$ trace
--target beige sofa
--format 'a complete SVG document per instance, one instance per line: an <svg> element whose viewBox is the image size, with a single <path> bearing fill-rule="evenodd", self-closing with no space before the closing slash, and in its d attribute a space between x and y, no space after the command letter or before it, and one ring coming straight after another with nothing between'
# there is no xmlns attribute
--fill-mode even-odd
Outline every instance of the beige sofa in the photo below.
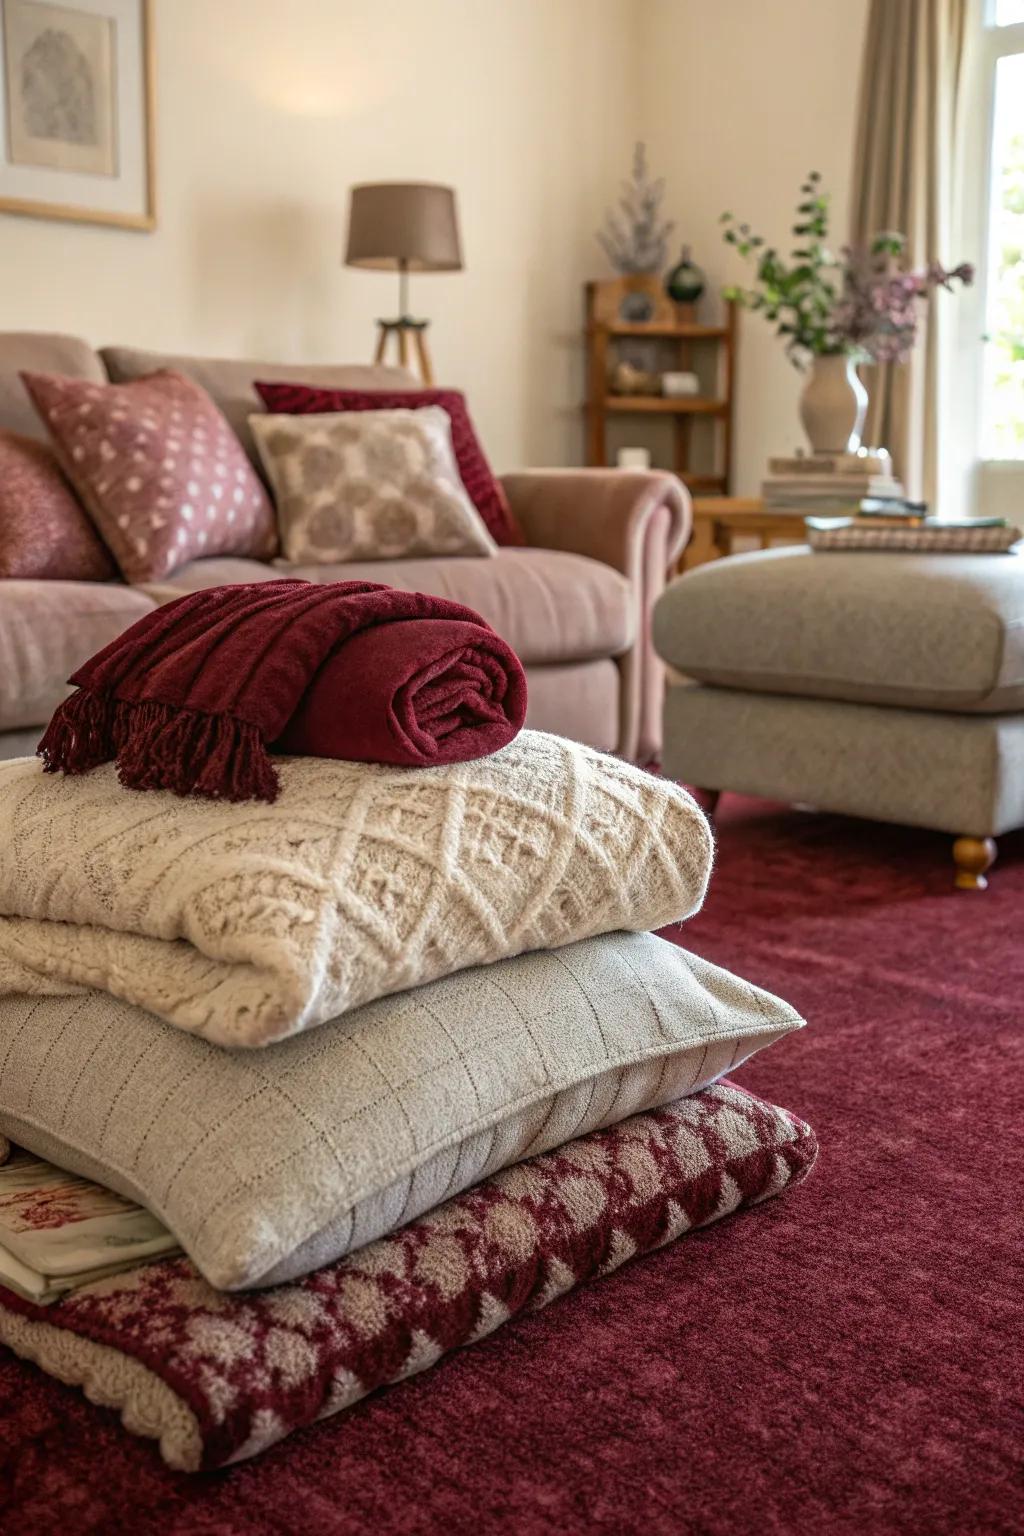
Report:
<svg viewBox="0 0 1024 1536"><path fill-rule="evenodd" d="M599 470L530 470L503 476L504 486L530 547L502 550L493 558L451 558L295 567L231 557L195 561L163 582L151 585L0 580L0 758L30 752L77 665L146 612L186 591L223 583L271 580L289 573L313 580L368 579L454 598L476 609L510 642L525 663L529 686L529 723L642 762L660 751L663 668L649 641L650 613L689 531L690 505L681 483L672 475ZM416 387L413 377L398 369L359 365L333 367L195 358L113 347L98 352L77 338L33 333L0 333L0 429L46 437L18 376L19 369L57 372L81 378L122 382L170 365L192 376L212 395L254 458L246 417L261 406L251 387L254 378L306 381L340 387Z"/></svg>

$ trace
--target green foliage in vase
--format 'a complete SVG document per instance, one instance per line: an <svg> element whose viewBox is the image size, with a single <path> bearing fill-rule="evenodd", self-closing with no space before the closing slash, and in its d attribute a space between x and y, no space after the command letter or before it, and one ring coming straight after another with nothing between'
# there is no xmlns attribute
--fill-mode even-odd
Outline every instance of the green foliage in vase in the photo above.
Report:
<svg viewBox="0 0 1024 1536"><path fill-rule="evenodd" d="M725 241L756 267L754 281L751 287L734 286L724 289L725 297L765 316L785 343L787 354L799 368L811 357L845 354L849 347L834 333L833 317L839 295L835 275L838 262L828 246L830 194L822 190L820 173L812 171L801 187L792 233L795 243L789 257L784 257L746 223L738 223L730 212L721 215Z"/></svg>

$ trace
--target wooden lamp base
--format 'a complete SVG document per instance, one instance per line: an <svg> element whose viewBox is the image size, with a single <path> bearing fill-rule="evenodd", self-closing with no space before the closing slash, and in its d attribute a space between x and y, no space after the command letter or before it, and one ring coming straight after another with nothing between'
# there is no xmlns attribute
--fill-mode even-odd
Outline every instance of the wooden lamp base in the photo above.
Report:
<svg viewBox="0 0 1024 1536"><path fill-rule="evenodd" d="M378 364L386 363L391 336L397 337L397 361L402 366L409 369L412 365L412 352L415 351L420 376L426 386L433 386L434 379L426 335L429 322L404 317L394 320L377 320L378 339L374 362Z"/></svg>

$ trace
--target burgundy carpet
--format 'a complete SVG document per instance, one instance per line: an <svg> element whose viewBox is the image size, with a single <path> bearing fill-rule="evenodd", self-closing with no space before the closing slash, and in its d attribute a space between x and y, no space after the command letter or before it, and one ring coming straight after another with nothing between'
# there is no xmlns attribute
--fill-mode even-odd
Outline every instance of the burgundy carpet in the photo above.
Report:
<svg viewBox="0 0 1024 1536"><path fill-rule="evenodd" d="M1006 838L988 894L953 893L946 842L940 837L785 811L733 799L723 803L719 863L706 911L681 934L687 945L781 993L806 1012L811 1028L754 1059L736 1078L811 1121L823 1147L818 1169L801 1189L633 1264L398 1387L230 1472L189 1479L166 1471L155 1450L124 1433L115 1418L0 1351L0 1529L25 1536L163 1532L163 1536L318 1536L322 1533L652 1533L656 1536L795 1536L795 1532L973 1536L1024 1529L1024 1194L1024 838Z"/></svg>

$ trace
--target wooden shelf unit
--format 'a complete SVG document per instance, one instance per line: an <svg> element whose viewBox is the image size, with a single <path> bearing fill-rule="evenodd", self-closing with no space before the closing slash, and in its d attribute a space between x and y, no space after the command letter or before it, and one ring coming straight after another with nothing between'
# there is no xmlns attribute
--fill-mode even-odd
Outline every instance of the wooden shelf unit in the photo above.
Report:
<svg viewBox="0 0 1024 1536"><path fill-rule="evenodd" d="M737 305L728 303L725 325L698 324L692 306L677 305L666 296L658 278L640 275L586 284L586 335L588 394L586 405L586 463L592 466L607 466L607 426L609 417L635 415L673 418L673 460L671 467L692 491L730 493L733 428L733 406L737 333ZM717 376L716 398L614 395L608 392L609 371L615 360L615 344L618 339L676 343L675 369L692 371L698 347L716 349L715 372ZM703 473L692 470L694 420L702 418L712 421L714 468ZM619 318L626 296L643 293L651 305L650 321L625 321Z"/></svg>
<svg viewBox="0 0 1024 1536"><path fill-rule="evenodd" d="M728 402L692 396L671 398L658 396L624 396L606 395L599 404L606 414L610 412L685 415L703 414L708 415L721 415L728 411Z"/></svg>

